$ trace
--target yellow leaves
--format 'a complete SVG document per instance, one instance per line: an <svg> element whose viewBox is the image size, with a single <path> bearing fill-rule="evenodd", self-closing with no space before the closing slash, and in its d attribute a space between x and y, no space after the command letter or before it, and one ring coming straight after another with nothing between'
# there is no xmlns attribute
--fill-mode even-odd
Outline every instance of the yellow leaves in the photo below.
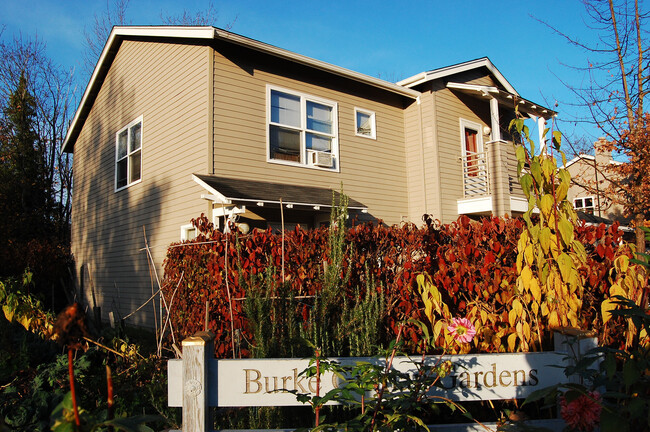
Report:
<svg viewBox="0 0 650 432"><path fill-rule="evenodd" d="M531 282L533 278L532 270L531 269L527 264L521 271L520 276L521 281L522 279L523 286L525 290L529 290L531 286Z"/></svg>
<svg viewBox="0 0 650 432"><path fill-rule="evenodd" d="M424 304L424 311L431 324L434 323L435 319L434 315L434 311L440 314L444 314L444 310L448 312L447 306L442 302L442 297L436 286L432 284L430 278L425 278L425 274L419 274L416 279L420 295Z"/></svg>
<svg viewBox="0 0 650 432"><path fill-rule="evenodd" d="M541 304L541 308L542 316L544 316L545 317L549 315L549 310L548 305L546 302L542 302Z"/></svg>
<svg viewBox="0 0 650 432"><path fill-rule="evenodd" d="M521 316L523 313L523 306L520 301L519 299L515 298L513 301L512 305L512 309L511 313L513 310L516 314L516 316Z"/></svg>
<svg viewBox="0 0 650 432"><path fill-rule="evenodd" d="M483 325L487 324L488 320L488 315L486 311L482 309L481 308L480 313L481 322Z"/></svg>
<svg viewBox="0 0 650 432"><path fill-rule="evenodd" d="M21 315L23 316L19 316L16 321L22 325L25 329L25 330L30 330L30 325L32 320L26 315Z"/></svg>
<svg viewBox="0 0 650 432"><path fill-rule="evenodd" d="M548 227L544 227L540 230L539 243L543 252L548 255L551 245L551 238L552 234L550 228Z"/></svg>
<svg viewBox="0 0 650 432"><path fill-rule="evenodd" d="M8 305L3 305L3 311L6 318L9 322L13 322L14 312L13 308L12 308Z"/></svg>
<svg viewBox="0 0 650 432"><path fill-rule="evenodd" d="M522 330L524 338L524 340L530 340L531 338L531 330L530 326L528 322L524 321L522 324Z"/></svg>
<svg viewBox="0 0 650 432"><path fill-rule="evenodd" d="M561 326L561 322L558 314L556 310L552 310L548 316L548 322L550 327L559 327Z"/></svg>
<svg viewBox="0 0 650 432"><path fill-rule="evenodd" d="M514 352L515 350L517 335L516 333L513 333L508 336L507 341L509 352Z"/></svg>
<svg viewBox="0 0 650 432"><path fill-rule="evenodd" d="M558 222L558 229L560 233L563 243L568 247L570 247L572 242L574 238L574 226L566 217L562 216Z"/></svg>
<svg viewBox="0 0 650 432"><path fill-rule="evenodd" d="M433 329L433 341L436 341L444 329L446 325L446 321L439 320L434 324Z"/></svg>
<svg viewBox="0 0 650 432"><path fill-rule="evenodd" d="M548 219L551 217L551 213L554 207L555 201L552 194L544 194L538 202L538 206L543 216Z"/></svg>
<svg viewBox="0 0 650 432"><path fill-rule="evenodd" d="M532 311L534 316L537 316L539 313L539 304L537 301L533 301L531 305L531 309Z"/></svg>
<svg viewBox="0 0 650 432"><path fill-rule="evenodd" d="M542 292L539 283L537 279L532 279L530 285L530 291L535 301L539 302L540 300L541 302Z"/></svg>
<svg viewBox="0 0 650 432"><path fill-rule="evenodd" d="M617 306L616 305L611 299L606 299L602 301L601 306L601 314L603 322L604 325L606 323L612 318L611 311L615 310Z"/></svg>
<svg viewBox="0 0 650 432"><path fill-rule="evenodd" d="M513 309L511 309L508 313L509 322L510 326L514 327L517 320L518 316L515 310Z"/></svg>
<svg viewBox="0 0 650 432"><path fill-rule="evenodd" d="M569 280L574 266L573 261L569 255L563 252L557 259L557 263L562 277L565 281Z"/></svg>
<svg viewBox="0 0 650 432"><path fill-rule="evenodd" d="M624 255L621 255L614 260L614 266L618 272L622 273L626 273L629 267L629 260L628 256Z"/></svg>
<svg viewBox="0 0 650 432"><path fill-rule="evenodd" d="M534 251L533 246L532 244L528 244L525 249L524 252L524 256L526 264L529 266L533 265L535 261Z"/></svg>
<svg viewBox="0 0 650 432"><path fill-rule="evenodd" d="M617 296L621 296L627 298L627 293L618 283L614 283L610 288L609 292L611 297Z"/></svg>

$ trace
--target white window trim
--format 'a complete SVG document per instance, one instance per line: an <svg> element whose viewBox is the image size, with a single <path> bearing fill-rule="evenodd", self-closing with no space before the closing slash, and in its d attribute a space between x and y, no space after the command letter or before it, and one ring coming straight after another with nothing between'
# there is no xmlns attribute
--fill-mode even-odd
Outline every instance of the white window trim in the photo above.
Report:
<svg viewBox="0 0 650 432"><path fill-rule="evenodd" d="M595 212L596 210L596 200L595 196L583 196L581 197L575 197L573 200L573 206L575 210L581 210L590 209ZM592 201L592 206L588 207L584 205L586 199L591 199ZM581 200L583 205L580 207L576 207L576 202L577 200Z"/></svg>
<svg viewBox="0 0 650 432"><path fill-rule="evenodd" d="M360 108L356 107L354 109L354 127L355 135L361 137L372 139L376 139L376 117L375 112ZM371 127L371 131L370 135L363 134L358 132L357 115L359 112L370 116Z"/></svg>
<svg viewBox="0 0 650 432"><path fill-rule="evenodd" d="M484 152L483 140L482 125L478 123L468 120L460 118L460 137L462 156L463 158L467 157L466 150L466 145L464 129L471 129L477 131L477 147L478 153Z"/></svg>
<svg viewBox="0 0 650 432"><path fill-rule="evenodd" d="M188 238L188 232L196 228L191 224L185 224L180 227L180 241L184 241L193 240Z"/></svg>
<svg viewBox="0 0 650 432"><path fill-rule="evenodd" d="M142 172L144 132L143 116L141 115L127 125L115 133L115 155L114 166L115 164L114 182L115 192L123 190L141 182L143 174ZM131 165L128 161L128 157L133 153L129 151L129 138L127 138L127 153L125 157L127 158L127 184L121 187L117 187L118 177L117 179L118 171L117 167L118 159L118 143L119 135L124 131L129 129L139 123L141 124L140 129L140 177L138 180L131 182L128 181L131 173Z"/></svg>
<svg viewBox="0 0 650 432"><path fill-rule="evenodd" d="M339 153L338 109L338 103L322 98L294 90L267 84L266 89L266 154L267 162L276 164L293 166L335 172L340 172ZM293 127L287 125L271 123L271 92L276 91L286 93L300 98L301 112L301 125L299 129L293 128L301 132L301 162L296 162L271 158L270 137L270 125L275 125L289 129ZM306 122L306 102L307 100L330 106L333 108L332 123L332 128L333 132L332 136L331 153L333 157L333 168L310 165L307 160L307 152L305 140Z"/></svg>

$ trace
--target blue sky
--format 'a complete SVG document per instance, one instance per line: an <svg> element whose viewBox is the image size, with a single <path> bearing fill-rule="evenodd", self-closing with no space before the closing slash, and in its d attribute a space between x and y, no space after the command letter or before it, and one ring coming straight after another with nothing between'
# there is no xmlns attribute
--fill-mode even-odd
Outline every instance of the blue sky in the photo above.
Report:
<svg viewBox="0 0 650 432"><path fill-rule="evenodd" d="M556 35L536 19L545 21L586 41L594 41L596 35L587 31L583 22L584 10L579 0L548 0L544 2L516 1L421 1L401 2L380 0L368 1L320 1L221 0L213 3L220 16L216 26L223 27L231 22L233 32L360 72L394 81L428 70L481 57L488 56L523 97L558 110L562 119L574 114L569 104L574 98L558 78L577 85L584 79L580 74L560 64L587 65L586 55ZM83 71L84 28L90 29L94 14L106 9L106 0L5 0L0 3L0 28L5 27L2 38L37 36L47 43L48 54L62 65ZM161 13L171 15L206 9L208 1L130 0L127 19L133 24L159 24ZM578 129L576 134L598 136L595 129ZM566 124L563 129L570 131L574 128Z"/></svg>

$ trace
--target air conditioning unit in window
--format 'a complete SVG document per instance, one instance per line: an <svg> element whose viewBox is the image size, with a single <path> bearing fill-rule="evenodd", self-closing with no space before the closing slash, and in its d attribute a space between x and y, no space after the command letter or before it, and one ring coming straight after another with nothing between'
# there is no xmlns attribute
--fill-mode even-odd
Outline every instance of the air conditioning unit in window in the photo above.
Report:
<svg viewBox="0 0 650 432"><path fill-rule="evenodd" d="M334 157L331 153L318 151L310 151L308 154L309 160L309 164L313 166L325 167L329 168L333 167Z"/></svg>

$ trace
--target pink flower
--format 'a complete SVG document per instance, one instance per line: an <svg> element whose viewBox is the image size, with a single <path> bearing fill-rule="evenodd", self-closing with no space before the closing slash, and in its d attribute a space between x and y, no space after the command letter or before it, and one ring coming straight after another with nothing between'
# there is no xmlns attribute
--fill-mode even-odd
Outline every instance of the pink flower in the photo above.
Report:
<svg viewBox="0 0 650 432"><path fill-rule="evenodd" d="M582 395L568 403L563 395L560 400L561 415L565 422L572 429L587 432L591 432L598 425L602 409L601 401L601 397L597 390L586 394Z"/></svg>
<svg viewBox="0 0 650 432"><path fill-rule="evenodd" d="M447 328L447 331L452 335L457 342L462 343L468 343L472 341L476 333L476 330L473 324L466 318L452 318L451 326L450 324Z"/></svg>

